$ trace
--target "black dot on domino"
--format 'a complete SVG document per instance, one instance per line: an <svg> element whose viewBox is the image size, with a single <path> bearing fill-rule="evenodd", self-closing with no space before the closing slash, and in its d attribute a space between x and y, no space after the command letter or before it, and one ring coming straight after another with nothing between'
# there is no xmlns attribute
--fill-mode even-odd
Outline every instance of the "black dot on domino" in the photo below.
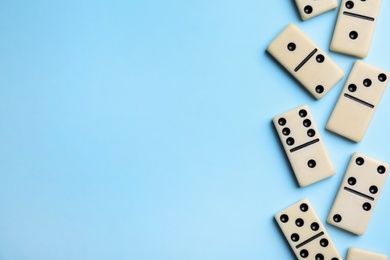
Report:
<svg viewBox="0 0 390 260"><path fill-rule="evenodd" d="M307 258L309 256L309 252L305 249L304 249L300 251L300 256L303 258Z"/></svg>
<svg viewBox="0 0 390 260"><path fill-rule="evenodd" d="M345 5L347 9L352 9L354 7L354 3L351 1L347 1Z"/></svg>
<svg viewBox="0 0 390 260"><path fill-rule="evenodd" d="M380 82L383 82L387 80L387 78L386 74L382 73L380 74L379 74L378 78Z"/></svg>
<svg viewBox="0 0 390 260"><path fill-rule="evenodd" d="M324 89L325 88L321 85L318 85L315 89L315 91L319 94L323 93Z"/></svg>
<svg viewBox="0 0 390 260"><path fill-rule="evenodd" d="M380 166L377 168L377 172L380 174L384 174L386 172L386 168L384 166Z"/></svg>
<svg viewBox="0 0 390 260"><path fill-rule="evenodd" d="M295 242L299 241L300 238L298 234L294 233L291 235L291 239L294 243Z"/></svg>
<svg viewBox="0 0 390 260"><path fill-rule="evenodd" d="M340 260L337 258L333 258L330 260Z"/></svg>
<svg viewBox="0 0 390 260"><path fill-rule="evenodd" d="M287 45L287 49L290 51L295 51L296 47L296 44L292 42L291 42Z"/></svg>
<svg viewBox="0 0 390 260"><path fill-rule="evenodd" d="M298 220L297 218L295 222L296 226L301 227L304 225L304 220L300 218L298 218Z"/></svg>
<svg viewBox="0 0 390 260"><path fill-rule="evenodd" d="M357 86L355 84L351 84L348 86L348 90L351 92L355 92L357 90Z"/></svg>
<svg viewBox="0 0 390 260"><path fill-rule="evenodd" d="M314 168L316 165L316 161L312 159L310 160L309 160L307 164L309 168Z"/></svg>
<svg viewBox="0 0 390 260"><path fill-rule="evenodd" d="M357 178L352 177L348 178L348 184L352 186L356 184L357 180L355 179Z"/></svg>
<svg viewBox="0 0 390 260"><path fill-rule="evenodd" d="M310 227L312 227L310 228L314 231L317 231L319 228L319 224L317 222L313 222Z"/></svg>
<svg viewBox="0 0 390 260"><path fill-rule="evenodd" d="M284 127L282 131L283 135L287 136L291 133L290 129L286 127L285 129Z"/></svg>
<svg viewBox="0 0 390 260"><path fill-rule="evenodd" d="M367 78L367 80L366 78L363 82L363 85L366 87L370 87L372 85L372 81L371 80Z"/></svg>
<svg viewBox="0 0 390 260"><path fill-rule="evenodd" d="M320 63L324 62L325 58L323 55L320 54L316 56L316 60L319 64Z"/></svg>
<svg viewBox="0 0 390 260"><path fill-rule="evenodd" d="M306 212L308 209L309 208L307 204L306 203L302 203L300 206L300 210L303 212Z"/></svg>
<svg viewBox="0 0 390 260"><path fill-rule="evenodd" d="M304 7L304 11L306 14L310 14L314 11L313 10L312 6L308 5Z"/></svg>
<svg viewBox="0 0 390 260"><path fill-rule="evenodd" d="M289 219L288 215L284 214L280 216L280 220L282 223L286 223L290 220Z"/></svg>
<svg viewBox="0 0 390 260"><path fill-rule="evenodd" d="M315 256L315 260L324 260L324 255L322 254L318 254Z"/></svg>
<svg viewBox="0 0 390 260"><path fill-rule="evenodd" d="M354 40L358 38L358 33L355 31L351 31L349 34L350 39Z"/></svg>
<svg viewBox="0 0 390 260"><path fill-rule="evenodd" d="M377 186L373 185L374 186L371 186L369 190L371 194L375 194L379 191L378 190Z"/></svg>
<svg viewBox="0 0 390 260"><path fill-rule="evenodd" d="M371 204L367 202L362 205L364 206L362 206L365 211L367 211L371 210Z"/></svg>
<svg viewBox="0 0 390 260"><path fill-rule="evenodd" d="M358 157L356 160L356 164L360 166L364 164L364 159L362 157Z"/></svg>
<svg viewBox="0 0 390 260"><path fill-rule="evenodd" d="M303 122L303 125L306 127L310 127L311 125L311 121L309 119L305 119Z"/></svg>
<svg viewBox="0 0 390 260"><path fill-rule="evenodd" d="M323 247L327 247L329 243L330 242L326 239L324 238L320 240L320 245Z"/></svg>
<svg viewBox="0 0 390 260"><path fill-rule="evenodd" d="M278 124L281 126L284 126L287 122L285 118L281 118L278 120Z"/></svg>
<svg viewBox="0 0 390 260"><path fill-rule="evenodd" d="M310 138L311 137L315 136L315 130L311 129L310 128L307 132L307 134Z"/></svg>
<svg viewBox="0 0 390 260"><path fill-rule="evenodd" d="M336 213L333 217L333 220L337 223L341 222L342 218L341 215L337 214Z"/></svg>
<svg viewBox="0 0 390 260"><path fill-rule="evenodd" d="M307 116L307 111L303 109L299 111L299 116L303 118Z"/></svg>
<svg viewBox="0 0 390 260"><path fill-rule="evenodd" d="M287 145L292 146L295 142L294 138L290 137L289 138L288 137L286 141Z"/></svg>

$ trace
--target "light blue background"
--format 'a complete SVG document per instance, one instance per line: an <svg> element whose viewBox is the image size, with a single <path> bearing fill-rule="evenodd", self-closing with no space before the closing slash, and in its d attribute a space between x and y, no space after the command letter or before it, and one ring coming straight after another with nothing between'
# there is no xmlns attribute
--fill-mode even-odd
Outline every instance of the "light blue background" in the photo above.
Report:
<svg viewBox="0 0 390 260"><path fill-rule="evenodd" d="M1 0L0 5L0 259L187 259L241 259L294 259L293 255L273 219L274 214L305 197L309 198L321 220L325 221L351 154L356 151L389 163L390 91L386 92L362 143L355 144L326 131L325 125L346 79L341 80L323 99L316 101L281 68L265 51L267 45L288 23L294 22L348 74L355 59L327 51L338 11L332 11L303 23L299 18L293 1L279 0L210 1L80 0L57 1L49 0ZM308 104L322 136L337 173L333 177L306 188L298 188L271 122L272 117L303 104ZM365 235L358 237L326 224L327 229L341 255L345 257L348 247L355 246L390 255L390 181L387 182ZM389 1L383 1L375 34L367 62L390 71Z"/></svg>

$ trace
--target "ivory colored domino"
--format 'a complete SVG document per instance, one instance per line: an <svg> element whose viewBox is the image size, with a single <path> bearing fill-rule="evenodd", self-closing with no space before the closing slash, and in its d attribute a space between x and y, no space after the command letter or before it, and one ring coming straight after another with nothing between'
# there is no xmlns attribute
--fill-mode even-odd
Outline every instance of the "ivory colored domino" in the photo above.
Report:
<svg viewBox="0 0 390 260"><path fill-rule="evenodd" d="M385 182L387 175L388 175L389 165L366 156L359 153L354 153L351 158L349 165L347 169L327 220L331 224L340 228L348 231L357 235L363 235L365 232Z"/></svg>
<svg viewBox="0 0 390 260"><path fill-rule="evenodd" d="M325 95L344 75L344 72L336 64L295 25L291 23L267 46L267 51L277 60L316 98L319 99Z"/></svg>
<svg viewBox="0 0 390 260"><path fill-rule="evenodd" d="M274 117L273 122L288 158L295 174L297 180L300 187L306 186L324 179L333 175L335 171L329 158L322 140L307 105L304 105Z"/></svg>
<svg viewBox="0 0 390 260"><path fill-rule="evenodd" d="M304 199L276 214L275 218L279 226L292 249L299 260L304 259L318 259L341 260L342 259L317 215L314 210L308 199Z"/></svg>
<svg viewBox="0 0 390 260"><path fill-rule="evenodd" d="M332 51L338 52L362 58L366 57L368 54L373 36L382 0L353 0L342 0L339 13L330 47Z"/></svg>
<svg viewBox="0 0 390 260"><path fill-rule="evenodd" d="M302 19L303 20L307 20L314 17L334 9L338 6L338 2L335 0L323 0L319 1L307 0L295 0L298 10Z"/></svg>
<svg viewBox="0 0 390 260"><path fill-rule="evenodd" d="M368 251L357 248L351 247L348 251L348 252L346 260L388 260L388 258L386 255Z"/></svg>
<svg viewBox="0 0 390 260"><path fill-rule="evenodd" d="M360 142L363 138L382 97L388 83L389 74L383 70L375 67L357 59L354 65L339 98L326 126L327 129L356 142Z"/></svg>

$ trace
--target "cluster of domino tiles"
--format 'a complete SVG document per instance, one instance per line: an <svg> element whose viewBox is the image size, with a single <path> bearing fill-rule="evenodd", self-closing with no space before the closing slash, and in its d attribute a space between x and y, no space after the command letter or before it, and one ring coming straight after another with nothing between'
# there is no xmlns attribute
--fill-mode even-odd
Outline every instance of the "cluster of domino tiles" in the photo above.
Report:
<svg viewBox="0 0 390 260"><path fill-rule="evenodd" d="M327 219L328 223L357 235L364 234L390 169L388 164L355 152L351 157L349 164ZM388 82L388 72L360 60L356 60L326 126L328 130L356 142L361 142L385 90ZM273 122L298 183L301 188L317 182L336 174L308 106L303 105L273 118ZM290 24L267 46L267 51L316 98L320 99L344 77L344 72L314 43L295 24ZM333 260L341 260L341 257L308 199L304 199L275 214L275 219L292 249L298 259ZM365 58L368 54L382 0L342 0L330 47L331 51L337 52L361 58ZM303 21L339 7L338 2L334 0L313 1L309 0L294 0ZM387 256L357 248L350 247L346 260L388 260Z"/></svg>

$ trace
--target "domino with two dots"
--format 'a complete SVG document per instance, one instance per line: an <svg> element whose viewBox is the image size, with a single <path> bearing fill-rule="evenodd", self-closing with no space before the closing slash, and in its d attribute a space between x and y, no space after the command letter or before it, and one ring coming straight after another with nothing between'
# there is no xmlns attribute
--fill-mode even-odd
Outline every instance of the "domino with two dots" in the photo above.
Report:
<svg viewBox="0 0 390 260"><path fill-rule="evenodd" d="M319 99L325 95L344 75L344 73L334 61L333 61L316 45L295 25L291 23L267 46L267 51L277 60L303 85L315 98Z"/></svg>
<svg viewBox="0 0 390 260"><path fill-rule="evenodd" d="M346 260L388 260L388 257L385 255L377 253L364 250L357 248L351 247L348 251L347 257Z"/></svg>
<svg viewBox="0 0 390 260"><path fill-rule="evenodd" d="M307 20L314 17L334 9L338 6L338 2L335 0L323 0L319 1L305 0L295 0L298 10L302 19L303 20Z"/></svg>
<svg viewBox="0 0 390 260"><path fill-rule="evenodd" d="M371 0L367 1L363 0L343 0L341 4L339 13L330 47L332 51L338 52L362 58L366 57L368 54L373 36L382 0Z"/></svg>
<svg viewBox="0 0 390 260"><path fill-rule="evenodd" d="M293 170L300 187L306 186L324 179L333 175L335 171L329 158L324 145L318 131L307 105L304 105L277 116L273 118L273 122Z"/></svg>
<svg viewBox="0 0 390 260"><path fill-rule="evenodd" d="M304 199L280 212L275 215L275 219L296 256L299 260L304 259L319 259L340 260L342 259L330 238L322 223L320 221L308 199Z"/></svg>
<svg viewBox="0 0 390 260"><path fill-rule="evenodd" d="M343 89L334 109L326 126L327 129L356 142L360 142L363 138L366 132L371 120L387 86L389 74L381 69L375 67L362 61L357 60L354 65Z"/></svg>
<svg viewBox="0 0 390 260"><path fill-rule="evenodd" d="M385 182L388 173L389 165L366 156L359 153L354 153L351 158L350 162L343 179L335 200L332 207L327 220L328 223L348 231L357 235L363 235L368 225L374 209Z"/></svg>

